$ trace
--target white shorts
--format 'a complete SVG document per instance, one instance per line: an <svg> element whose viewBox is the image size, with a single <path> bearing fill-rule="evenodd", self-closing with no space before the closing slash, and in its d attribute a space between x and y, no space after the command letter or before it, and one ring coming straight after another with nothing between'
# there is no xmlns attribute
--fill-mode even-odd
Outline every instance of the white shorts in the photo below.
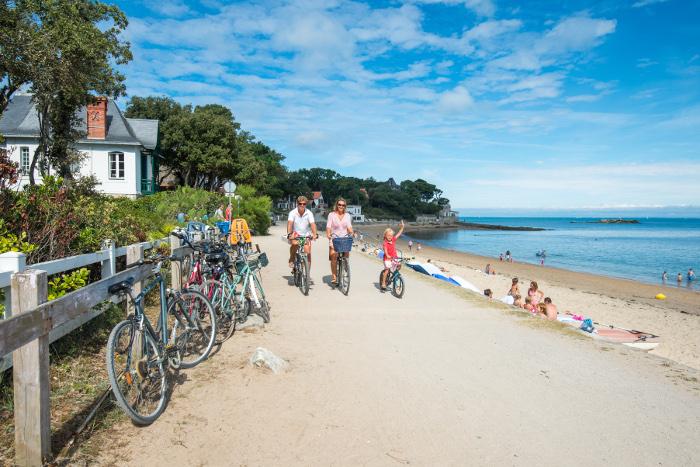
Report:
<svg viewBox="0 0 700 467"><path fill-rule="evenodd" d="M386 269L388 269L392 272L394 272L396 269L398 265L398 262L394 260L384 260L384 265Z"/></svg>

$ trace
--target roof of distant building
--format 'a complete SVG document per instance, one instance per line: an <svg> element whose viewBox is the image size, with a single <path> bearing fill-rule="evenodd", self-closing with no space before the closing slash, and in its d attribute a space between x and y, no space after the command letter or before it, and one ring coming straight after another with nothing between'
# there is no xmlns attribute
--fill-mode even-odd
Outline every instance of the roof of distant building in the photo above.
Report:
<svg viewBox="0 0 700 467"><path fill-rule="evenodd" d="M94 144L110 143L115 144L139 145L152 150L158 146L158 130L159 120L125 118L113 99L108 99L107 110L107 132L104 140L88 139L84 138L78 141ZM21 94L13 97L0 118L0 134L5 136L26 137L39 137L39 122L35 106L31 95ZM85 119L86 110L83 106L78 112L80 119L79 130L82 134L87 135L87 127Z"/></svg>

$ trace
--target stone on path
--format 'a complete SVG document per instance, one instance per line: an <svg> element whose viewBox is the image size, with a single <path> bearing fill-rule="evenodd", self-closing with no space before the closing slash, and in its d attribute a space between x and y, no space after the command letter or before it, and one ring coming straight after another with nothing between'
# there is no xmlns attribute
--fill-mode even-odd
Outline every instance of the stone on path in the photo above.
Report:
<svg viewBox="0 0 700 467"><path fill-rule="evenodd" d="M255 332L264 328L265 324L263 318L254 314L250 314L245 322L236 324L236 330L246 332L246 333Z"/></svg>
<svg viewBox="0 0 700 467"><path fill-rule="evenodd" d="M250 360L251 365L258 368L269 368L273 373L278 374L285 371L288 365L288 363L283 359L277 356L269 350L261 347L258 347L252 356Z"/></svg>

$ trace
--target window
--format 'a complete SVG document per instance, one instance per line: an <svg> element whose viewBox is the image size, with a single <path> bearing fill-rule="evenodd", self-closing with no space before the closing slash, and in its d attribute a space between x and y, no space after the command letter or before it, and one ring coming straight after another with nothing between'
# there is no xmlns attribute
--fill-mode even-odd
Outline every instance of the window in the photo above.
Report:
<svg viewBox="0 0 700 467"><path fill-rule="evenodd" d="M120 152L109 152L109 179L124 179L125 171L124 154Z"/></svg>
<svg viewBox="0 0 700 467"><path fill-rule="evenodd" d="M29 147L20 147L20 170L23 175L29 175L30 166Z"/></svg>

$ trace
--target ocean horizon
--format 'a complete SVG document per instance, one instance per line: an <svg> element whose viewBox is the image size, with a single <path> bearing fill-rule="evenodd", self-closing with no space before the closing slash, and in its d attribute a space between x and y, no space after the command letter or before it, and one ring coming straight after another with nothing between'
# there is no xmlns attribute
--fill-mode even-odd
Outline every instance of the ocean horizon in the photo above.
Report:
<svg viewBox="0 0 700 467"><path fill-rule="evenodd" d="M539 228L547 229L542 231L447 230L412 232L410 237L431 246L493 257L497 263L499 255L510 251L515 261L541 265L542 258L536 254L545 249L544 265L549 266L652 283L661 284L662 273L666 270L668 277L667 285L677 287L677 274L682 273L681 287L700 291L700 279L689 283L686 276L689 268L693 268L697 275L700 268L700 218L635 218L639 224L606 224L596 223L602 217L478 217L470 216L458 218L465 222Z"/></svg>

